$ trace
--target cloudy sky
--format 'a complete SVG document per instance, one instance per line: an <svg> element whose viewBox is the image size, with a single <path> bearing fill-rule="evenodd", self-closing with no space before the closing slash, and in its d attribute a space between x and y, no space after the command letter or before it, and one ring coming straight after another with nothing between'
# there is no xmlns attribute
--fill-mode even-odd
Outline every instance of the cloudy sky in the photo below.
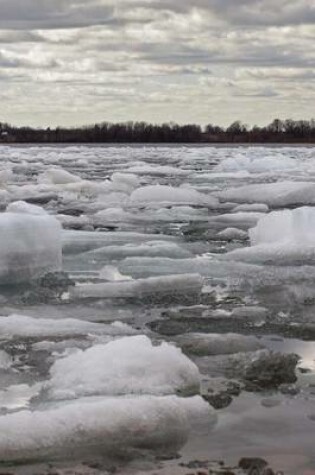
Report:
<svg viewBox="0 0 315 475"><path fill-rule="evenodd" d="M249 124L264 124L275 118L310 118L314 116L315 90L315 0L0 0L0 80L1 120L17 124L38 126L75 125L106 121L145 120L155 122L167 121L228 124L237 119Z"/></svg>

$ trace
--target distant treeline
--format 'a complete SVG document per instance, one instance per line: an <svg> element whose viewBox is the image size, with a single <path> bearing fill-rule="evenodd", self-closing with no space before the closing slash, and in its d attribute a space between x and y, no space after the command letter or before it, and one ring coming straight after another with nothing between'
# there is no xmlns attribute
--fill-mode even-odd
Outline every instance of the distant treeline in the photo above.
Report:
<svg viewBox="0 0 315 475"><path fill-rule="evenodd" d="M194 124L180 125L173 123L167 123L158 125L142 122L110 123L106 122L89 126L66 128L61 127L49 128L16 127L0 122L0 141L6 143L141 143L233 143L315 143L315 120L284 120L276 119L267 126L260 127L256 126L250 127L239 121L235 121L229 126L225 128L210 124L203 127Z"/></svg>

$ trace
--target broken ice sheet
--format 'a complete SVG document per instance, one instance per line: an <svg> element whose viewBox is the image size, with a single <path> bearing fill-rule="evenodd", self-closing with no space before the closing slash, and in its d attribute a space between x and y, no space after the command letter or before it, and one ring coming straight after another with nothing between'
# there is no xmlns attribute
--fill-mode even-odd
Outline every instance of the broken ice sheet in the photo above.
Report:
<svg viewBox="0 0 315 475"><path fill-rule="evenodd" d="M66 298L46 302L22 300L24 282L1 288L0 353L1 378L0 459L20 460L74 457L79 464L97 454L105 456L116 450L139 458L139 446L170 456L179 449L192 460L219 457L236 461L250 452L266 457L285 452L311 460L314 429L312 342L302 342L296 338L313 339L315 269L312 263L312 211L302 207L314 205L315 168L312 147L85 146L48 146L11 147L1 146L0 205L4 215L16 213L11 240L3 239L1 264L20 280L21 274L7 252L9 245L13 255L23 247L23 265L35 270L31 247L44 246L39 264L45 269L46 262L61 267L61 261L54 257L48 261L48 242L57 243L56 235L46 226L47 238L33 227L28 241L25 233L16 234L23 220L53 220L60 230L63 251L62 268L76 284L65 292ZM185 393L198 394L197 380L205 378L216 389L212 377L224 379L223 389L248 364L262 352L298 353L301 357L296 369L298 380L283 393L275 387L270 394L240 393L224 408L224 398L218 398L218 425L212 408L198 397L183 397ZM43 210L36 214L30 205L40 206ZM193 418L197 430L190 432ZM291 247L282 241L284 234ZM264 254L257 252L264 245Z"/></svg>

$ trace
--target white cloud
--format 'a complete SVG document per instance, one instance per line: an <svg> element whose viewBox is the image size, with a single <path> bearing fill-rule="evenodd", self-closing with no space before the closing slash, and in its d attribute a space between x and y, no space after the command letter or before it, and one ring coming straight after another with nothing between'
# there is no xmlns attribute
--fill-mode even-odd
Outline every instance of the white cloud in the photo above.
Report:
<svg viewBox="0 0 315 475"><path fill-rule="evenodd" d="M2 88L2 118L11 122L49 125L87 123L105 120L143 120L162 121L166 120L229 123L238 118L246 122L263 122L271 120L274 115L310 118L313 112L312 105L314 98L314 29L310 23L313 17L313 2L306 0L272 2L268 0L196 0L192 2L184 0L0 0L0 80Z"/></svg>

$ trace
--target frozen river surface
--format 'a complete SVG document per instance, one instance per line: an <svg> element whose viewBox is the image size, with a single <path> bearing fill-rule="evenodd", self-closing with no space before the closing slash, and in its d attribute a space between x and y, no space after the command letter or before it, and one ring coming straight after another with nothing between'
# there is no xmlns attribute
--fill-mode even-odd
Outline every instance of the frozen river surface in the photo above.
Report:
<svg viewBox="0 0 315 475"><path fill-rule="evenodd" d="M224 473L218 459L234 468L242 457L261 457L274 469L289 475L315 474L315 149L311 147L75 146L1 146L0 151L0 417L0 470L21 474L70 474L93 475L110 473L187 474L203 470ZM228 473L247 474L249 469L237 467Z"/></svg>

